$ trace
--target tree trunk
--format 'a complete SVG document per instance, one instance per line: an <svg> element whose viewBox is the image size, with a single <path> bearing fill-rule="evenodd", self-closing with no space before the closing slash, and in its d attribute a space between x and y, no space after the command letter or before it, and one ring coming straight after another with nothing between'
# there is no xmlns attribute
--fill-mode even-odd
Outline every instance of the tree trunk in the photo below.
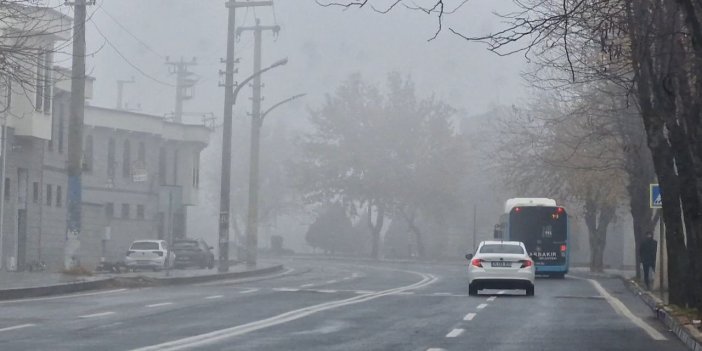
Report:
<svg viewBox="0 0 702 351"><path fill-rule="evenodd" d="M371 258L375 259L379 259L380 247L380 234L382 230L384 223L384 207L382 204L376 203L374 205L374 201L368 201L368 223L371 234ZM372 213L373 215L373 207L377 208L376 209L376 215L375 222L374 224Z"/></svg>
<svg viewBox="0 0 702 351"><path fill-rule="evenodd" d="M661 42L669 38L660 39L651 32L663 32L664 28L658 28L658 31L651 31L651 16L663 16L657 11L652 11L647 2L631 0L626 3L630 29L629 33L632 50L631 60L639 105L646 132L648 146L651 151L654 167L660 183L663 206L663 215L666 226L666 239L667 243L669 299L671 303L685 306L687 301L686 285L689 281L687 273L688 255L685 244L680 205L680 184L676 172L674 155L665 133L665 120L676 115L670 105L673 102L660 92L664 80L654 81L658 62L653 62L653 57L660 57L663 62L665 55L657 53L665 45ZM666 77L667 72L660 76Z"/></svg>
<svg viewBox="0 0 702 351"><path fill-rule="evenodd" d="M409 229L415 236L417 247L417 253L419 258L425 258L426 253L423 241L423 233L416 224L416 216L417 210L411 210L411 215L404 210L400 210L401 213L405 219L408 225Z"/></svg>

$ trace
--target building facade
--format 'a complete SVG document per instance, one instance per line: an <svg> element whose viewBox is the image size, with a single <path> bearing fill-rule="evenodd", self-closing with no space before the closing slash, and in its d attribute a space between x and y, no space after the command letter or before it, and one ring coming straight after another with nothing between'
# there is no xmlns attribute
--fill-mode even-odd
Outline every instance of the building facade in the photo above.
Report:
<svg viewBox="0 0 702 351"><path fill-rule="evenodd" d="M71 19L49 9L29 8L21 11L37 11L30 16L43 24L34 26L18 20L16 29L0 25L0 34L30 30L32 35L21 44L36 49L31 59L21 60L22 82L0 77L2 122L5 137L0 144L0 170L4 176L0 194L0 265L6 270L25 270L34 264L44 263L52 270L63 269L65 256L74 256L85 268L94 268L101 260L120 261L133 240L182 237L187 235L187 207L197 205L199 182L200 152L209 142L210 130L203 125L192 125L170 122L160 116L89 106L85 110L83 150L82 202L82 228L77 251L68 251L66 238L67 212L67 143L69 126L71 71L53 66L53 52L57 42L70 40ZM91 99L93 78L86 79L86 99Z"/></svg>

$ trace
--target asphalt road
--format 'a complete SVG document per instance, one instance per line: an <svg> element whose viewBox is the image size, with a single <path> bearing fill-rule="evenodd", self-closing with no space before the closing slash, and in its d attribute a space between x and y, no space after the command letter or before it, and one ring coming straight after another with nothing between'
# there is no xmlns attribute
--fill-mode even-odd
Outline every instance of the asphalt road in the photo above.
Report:
<svg viewBox="0 0 702 351"><path fill-rule="evenodd" d="M287 271L271 277L183 286L134 289L121 289L63 296L0 302L0 350L230 350L324 350L686 350L684 346L655 320L651 312L616 279L578 277L570 276L562 280L538 279L535 297L527 297L518 291L488 291L477 297L468 297L464 264L401 264L297 260L286 262Z"/></svg>

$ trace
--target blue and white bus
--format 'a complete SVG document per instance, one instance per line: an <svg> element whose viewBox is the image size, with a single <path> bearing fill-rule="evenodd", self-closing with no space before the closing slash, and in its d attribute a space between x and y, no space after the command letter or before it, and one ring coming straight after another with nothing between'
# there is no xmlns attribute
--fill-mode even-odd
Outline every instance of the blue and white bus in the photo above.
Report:
<svg viewBox="0 0 702 351"><path fill-rule="evenodd" d="M520 241L524 243L535 264L537 274L541 274L561 278L568 272L569 262L569 252L568 248L569 228L568 215L564 207L558 206L555 200L546 198L515 198L505 201L505 211L495 229L495 239Z"/></svg>

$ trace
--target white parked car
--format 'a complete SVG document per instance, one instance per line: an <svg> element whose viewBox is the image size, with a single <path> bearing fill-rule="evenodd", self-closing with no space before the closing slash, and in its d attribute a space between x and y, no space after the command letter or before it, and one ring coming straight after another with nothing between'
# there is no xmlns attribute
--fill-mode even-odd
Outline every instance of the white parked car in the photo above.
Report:
<svg viewBox="0 0 702 351"><path fill-rule="evenodd" d="M170 250L166 241L164 240L139 240L133 242L126 254L125 261L126 266L131 270L140 269L152 269L156 271L167 268L172 267L175 260L175 254Z"/></svg>
<svg viewBox="0 0 702 351"><path fill-rule="evenodd" d="M525 289L527 296L534 296L535 271L534 262L528 255L524 243L516 241L482 241L479 246L475 255L467 253L466 257L469 261L469 296L477 295L479 290L486 289Z"/></svg>

